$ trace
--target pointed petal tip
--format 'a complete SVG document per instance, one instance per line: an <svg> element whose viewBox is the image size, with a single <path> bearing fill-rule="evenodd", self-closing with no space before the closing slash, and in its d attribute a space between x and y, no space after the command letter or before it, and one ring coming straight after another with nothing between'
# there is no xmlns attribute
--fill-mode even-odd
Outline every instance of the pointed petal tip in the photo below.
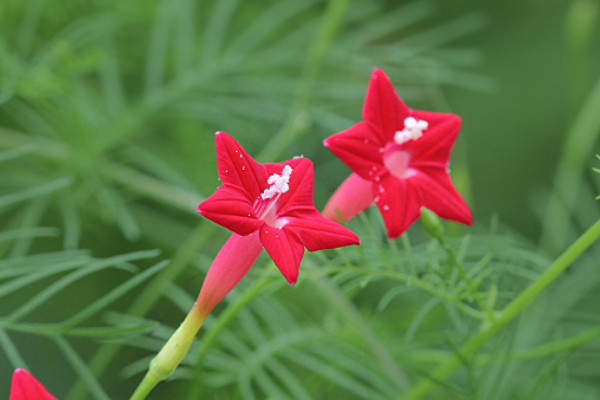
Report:
<svg viewBox="0 0 600 400"><path fill-rule="evenodd" d="M14 371L13 375L13 379L17 380L28 379L33 377L28 371L22 368L16 368Z"/></svg>
<svg viewBox="0 0 600 400"><path fill-rule="evenodd" d="M287 281L290 286L294 286L297 282L297 277L293 278L290 277L286 278Z"/></svg>
<svg viewBox="0 0 600 400"><path fill-rule="evenodd" d="M225 132L221 131L217 131L216 133L215 131L215 140L216 142L224 140L230 138L231 136Z"/></svg>
<svg viewBox="0 0 600 400"><path fill-rule="evenodd" d="M468 214L464 222L464 224L465 224L470 227L473 225L473 218L472 214L469 209L469 211Z"/></svg>
<svg viewBox="0 0 600 400"><path fill-rule="evenodd" d="M387 75L381 68L375 67L374 67L371 75L371 79L374 79L383 78L387 80L389 80L388 76Z"/></svg>
<svg viewBox="0 0 600 400"><path fill-rule="evenodd" d="M395 231L388 230L387 233L387 237L390 239L395 239L399 237L403 233L405 232L401 231Z"/></svg>
<svg viewBox="0 0 600 400"><path fill-rule="evenodd" d="M458 125L459 129L460 128L462 124L462 120L461 117L455 114L449 114L449 120L454 124Z"/></svg>

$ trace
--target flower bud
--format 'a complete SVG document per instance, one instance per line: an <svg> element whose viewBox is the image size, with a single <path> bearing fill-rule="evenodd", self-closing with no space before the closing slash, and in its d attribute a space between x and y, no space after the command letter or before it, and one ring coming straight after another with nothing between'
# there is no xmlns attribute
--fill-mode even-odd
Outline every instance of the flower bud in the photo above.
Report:
<svg viewBox="0 0 600 400"><path fill-rule="evenodd" d="M425 232L431 237L436 239L441 238L444 233L444 228L438 216L432 211L422 206L421 211L421 223Z"/></svg>

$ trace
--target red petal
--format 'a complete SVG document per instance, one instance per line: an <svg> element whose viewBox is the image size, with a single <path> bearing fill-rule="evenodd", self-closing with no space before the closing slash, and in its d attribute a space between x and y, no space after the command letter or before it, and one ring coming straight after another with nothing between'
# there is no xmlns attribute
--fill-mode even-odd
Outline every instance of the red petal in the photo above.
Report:
<svg viewBox="0 0 600 400"><path fill-rule="evenodd" d="M215 138L217 157L217 162L220 180L225 184L230 184L244 189L248 194L249 198L255 200L267 186L267 180L263 166L257 162L250 156L246 152L233 137L223 132L217 132Z"/></svg>
<svg viewBox="0 0 600 400"><path fill-rule="evenodd" d="M359 122L347 130L331 136L324 141L324 145L331 151L354 172L361 176L363 179L371 180L376 176L384 172L385 168L383 165L382 151L386 143L381 141L374 132L371 125L365 122Z"/></svg>
<svg viewBox="0 0 600 400"><path fill-rule="evenodd" d="M266 250L276 265L287 280L289 284L294 284L297 280L299 269L299 265L302 259L304 252L304 246L291 234L286 233L283 229L272 227L265 224L260 230L260 239Z"/></svg>
<svg viewBox="0 0 600 400"><path fill-rule="evenodd" d="M317 210L303 214L301 218L288 218L288 222L283 228L284 231L291 232L297 236L302 244L310 251L314 251L326 249L331 249L344 246L356 244L360 244L358 237L348 229L323 217Z"/></svg>
<svg viewBox="0 0 600 400"><path fill-rule="evenodd" d="M449 174L442 170L431 168L419 171L415 176L410 179L412 184L418 188L422 195L423 201L423 205L434 212L442 218L454 221L468 225L472 225L472 215L470 209L461 196L456 190L451 182Z"/></svg>
<svg viewBox="0 0 600 400"><path fill-rule="evenodd" d="M58 400L48 392L41 383L34 378L30 373L23 369L16 369L13 375L9 400Z"/></svg>
<svg viewBox="0 0 600 400"><path fill-rule="evenodd" d="M449 163L450 154L460 130L461 125L461 121L458 115L420 111L415 111L413 115L416 119L428 121L429 126L421 138L406 143L403 149L411 153L411 167L415 168L428 167L434 167L446 168Z"/></svg>
<svg viewBox="0 0 600 400"><path fill-rule="evenodd" d="M369 85L363 108L363 117L365 121L369 122L380 139L381 143L387 143L393 141L395 132L404 128L404 119L409 116L410 110L397 94L391 82L383 70L375 69L371 76Z"/></svg>
<svg viewBox="0 0 600 400"><path fill-rule="evenodd" d="M242 188L227 184L218 188L214 194L198 206L197 210L205 217L218 224L240 235L244 236L256 231L264 223L256 217L247 193Z"/></svg>
<svg viewBox="0 0 600 400"><path fill-rule="evenodd" d="M395 238L399 236L411 226L420 217L420 209L422 205L421 197L419 191L410 183L410 179L399 179L391 175L386 175L379 184L373 184L373 193L375 197L375 202L381 213L388 233L388 237Z"/></svg>

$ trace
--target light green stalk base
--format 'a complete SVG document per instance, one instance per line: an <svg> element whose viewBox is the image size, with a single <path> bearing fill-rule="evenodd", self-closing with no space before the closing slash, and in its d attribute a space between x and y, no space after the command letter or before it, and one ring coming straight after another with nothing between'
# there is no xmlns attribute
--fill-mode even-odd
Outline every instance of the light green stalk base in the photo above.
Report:
<svg viewBox="0 0 600 400"><path fill-rule="evenodd" d="M430 379L424 379L414 386L412 390L399 398L403 400L418 400L436 386L436 382L444 381L452 372L462 365L462 360L471 357L501 329L519 314L526 307L548 286L553 282L590 246L600 237L600 219L574 242L562 255L557 258L547 270L543 273L514 300L498 313L495 320L484 323L478 332L458 350L458 354L447 362L439 366L432 374Z"/></svg>
<svg viewBox="0 0 600 400"><path fill-rule="evenodd" d="M141 400L145 399L155 386L162 381L170 377L187 353L206 317L206 313L201 313L195 305L181 324L150 363L149 369L144 377L129 400Z"/></svg>

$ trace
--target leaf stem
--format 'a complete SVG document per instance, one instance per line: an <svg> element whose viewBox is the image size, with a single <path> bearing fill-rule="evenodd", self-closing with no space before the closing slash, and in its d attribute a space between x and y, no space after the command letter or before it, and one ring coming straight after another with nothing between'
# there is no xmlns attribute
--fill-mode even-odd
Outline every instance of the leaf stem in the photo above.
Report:
<svg viewBox="0 0 600 400"><path fill-rule="evenodd" d="M465 283L472 297L477 303L481 310L485 312L488 318L488 321L491 322L495 321L496 317L493 310L489 307L487 303L483 301L478 290L468 276L462 265L458 260L453 250L447 243L443 235L441 235L436 238L439 243L444 249L449 258L451 264L455 267L464 283Z"/></svg>
<svg viewBox="0 0 600 400"><path fill-rule="evenodd" d="M439 366L431 375L431 379L423 379L408 392L398 399L404 400L414 400L420 398L434 388L437 382L443 381L455 370L461 365L461 360L470 358L483 346L503 327L511 321L538 296L547 287L553 282L587 249L600 237L600 219L583 234L561 255L531 284L514 300L498 313L495 322L486 322L480 327L479 332L473 336L459 349L458 354L445 363Z"/></svg>

